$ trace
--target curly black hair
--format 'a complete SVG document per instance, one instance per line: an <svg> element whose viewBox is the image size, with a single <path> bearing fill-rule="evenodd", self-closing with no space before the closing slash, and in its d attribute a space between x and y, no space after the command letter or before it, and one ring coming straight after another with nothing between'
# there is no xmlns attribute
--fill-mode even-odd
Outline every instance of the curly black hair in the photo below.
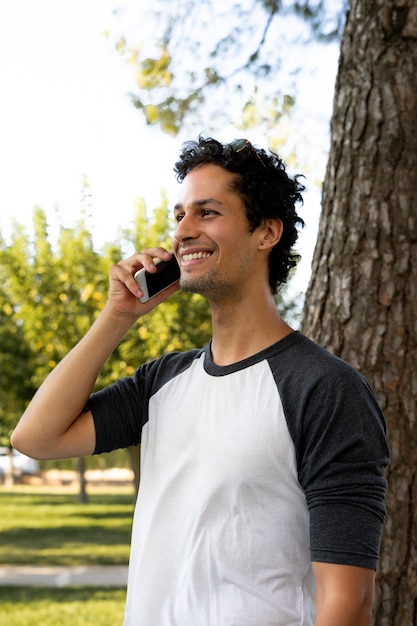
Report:
<svg viewBox="0 0 417 626"><path fill-rule="evenodd" d="M297 213L295 206L297 202L303 202L301 193L305 188L299 181L300 176L289 178L284 164L277 154L255 147L247 139L239 139L229 143L221 143L213 138L200 136L197 141L189 141L184 144L178 160L175 164L174 170L178 181L182 182L188 173L195 168L207 164L215 164L237 175L232 188L242 198L251 233L266 219L280 219L283 225L283 232L280 241L271 251L269 258L269 282L272 293L277 293L279 286L287 281L289 273L301 257L292 250L298 236L297 226L304 227L304 222Z"/></svg>

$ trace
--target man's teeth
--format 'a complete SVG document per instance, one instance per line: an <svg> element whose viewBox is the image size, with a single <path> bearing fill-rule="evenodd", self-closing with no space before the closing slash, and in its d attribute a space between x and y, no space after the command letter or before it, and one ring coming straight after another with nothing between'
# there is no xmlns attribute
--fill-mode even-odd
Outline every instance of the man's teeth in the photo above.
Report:
<svg viewBox="0 0 417 626"><path fill-rule="evenodd" d="M201 259L203 258L207 258L212 254L209 252L200 252L202 251L190 254L184 254L182 259L186 262L193 260Z"/></svg>

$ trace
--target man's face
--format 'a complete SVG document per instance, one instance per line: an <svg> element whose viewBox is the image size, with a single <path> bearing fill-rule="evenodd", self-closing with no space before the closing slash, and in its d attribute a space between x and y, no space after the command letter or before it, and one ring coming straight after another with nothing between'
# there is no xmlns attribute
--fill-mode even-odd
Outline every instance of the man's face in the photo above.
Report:
<svg viewBox="0 0 417 626"><path fill-rule="evenodd" d="M214 302L234 295L238 297L247 286L254 272L259 282L260 277L256 269L258 243L257 230L250 234L249 225L241 198L229 188L236 175L216 165L208 164L194 169L186 176L182 184L179 200L175 208L175 216L177 224L173 242L173 249L181 268L180 286L183 290L199 293Z"/></svg>

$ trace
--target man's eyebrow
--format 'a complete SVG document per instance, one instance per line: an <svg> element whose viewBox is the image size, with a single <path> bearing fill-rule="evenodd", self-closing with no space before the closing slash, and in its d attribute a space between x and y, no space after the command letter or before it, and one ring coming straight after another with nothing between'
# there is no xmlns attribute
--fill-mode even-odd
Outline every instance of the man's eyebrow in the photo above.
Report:
<svg viewBox="0 0 417 626"><path fill-rule="evenodd" d="M196 200L192 202L192 206L196 208L209 204L213 204L222 205L222 203L214 198L204 198L206 199ZM178 211L182 209L183 208L183 204L181 203L177 203L174 207L174 211Z"/></svg>

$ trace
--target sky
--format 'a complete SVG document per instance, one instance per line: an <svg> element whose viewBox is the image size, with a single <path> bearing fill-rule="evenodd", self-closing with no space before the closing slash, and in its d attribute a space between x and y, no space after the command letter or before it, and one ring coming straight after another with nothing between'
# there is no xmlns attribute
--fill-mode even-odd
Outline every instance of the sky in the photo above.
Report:
<svg viewBox="0 0 417 626"><path fill-rule="evenodd" d="M0 104L0 227L7 232L12 217L25 224L29 224L35 204L53 216L53 208L58 207L63 221L67 223L79 216L82 178L87 177L93 198L93 214L98 240L112 240L116 226L130 219L135 198L146 194L150 201L159 200L161 188L173 180L172 166L177 152L177 143L156 129L147 127L131 104L128 94L134 86L130 73L109 40L103 34L112 24L111 14L115 4L106 0L0 0L0 81L2 93Z"/></svg>
<svg viewBox="0 0 417 626"><path fill-rule="evenodd" d="M117 6L114 0L0 0L0 81L2 96L0 100L0 229L7 237L13 219L29 227L34 208L38 206L46 211L50 225L60 222L69 227L80 216L82 180L86 177L90 187L93 236L98 245L111 240L119 228L130 224L135 200L143 196L151 208L158 203L163 189L175 199L177 187L172 169L182 141L165 135L157 128L146 126L140 113L132 106L128 93L135 89L130 71L104 33L116 27L112 12ZM323 143L323 121L329 119L336 64L334 57L321 77L322 86L317 92L317 75L304 82L308 115L301 112L307 126L304 131L309 138L309 150L314 149L315 133L320 133L316 144ZM308 225L299 241L303 259L296 283L296 289L305 290L308 280L320 208L320 189L310 182L301 214ZM319 157L319 147L311 158L314 163ZM320 168L324 170L323 154L320 149ZM233 139L229 128L223 140ZM255 143L259 137L248 136Z"/></svg>

